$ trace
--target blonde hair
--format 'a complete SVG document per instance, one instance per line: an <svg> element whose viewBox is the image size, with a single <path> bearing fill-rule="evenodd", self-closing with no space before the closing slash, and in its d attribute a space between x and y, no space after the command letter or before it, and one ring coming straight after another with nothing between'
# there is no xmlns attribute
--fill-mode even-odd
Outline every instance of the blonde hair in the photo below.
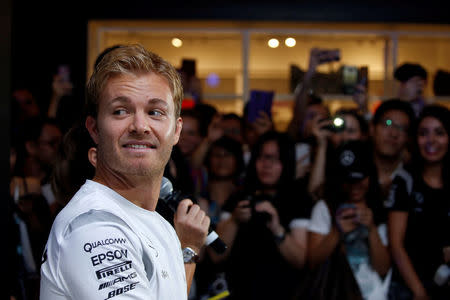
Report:
<svg viewBox="0 0 450 300"><path fill-rule="evenodd" d="M99 98L104 89L106 84L111 77L123 74L131 74L154 73L167 79L173 97L175 109L175 116L177 119L180 115L183 96L183 91L181 81L178 73L172 65L158 55L147 50L141 44L133 44L131 45L118 45L105 49L98 57L92 74L87 84L86 93L86 114L96 118L98 113Z"/></svg>

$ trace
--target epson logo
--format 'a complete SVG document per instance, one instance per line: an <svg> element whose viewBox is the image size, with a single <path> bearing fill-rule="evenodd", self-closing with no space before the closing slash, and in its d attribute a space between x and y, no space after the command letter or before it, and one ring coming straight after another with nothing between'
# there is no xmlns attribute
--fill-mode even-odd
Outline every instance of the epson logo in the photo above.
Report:
<svg viewBox="0 0 450 300"><path fill-rule="evenodd" d="M121 273L132 268L132 261L126 261L121 263L108 267L96 271L96 275L98 279L100 279L108 277L116 274Z"/></svg>
<svg viewBox="0 0 450 300"><path fill-rule="evenodd" d="M104 260L111 261L115 259L120 259L124 257L127 258L127 250L125 249L120 249L122 250L107 251L109 252L99 254L91 257L91 259L93 266L95 266L103 263Z"/></svg>
<svg viewBox="0 0 450 300"><path fill-rule="evenodd" d="M84 246L83 248L85 252L87 252L91 253L93 249L99 246L102 246L116 244L124 244L126 243L126 239L124 238L106 238L106 239L94 242L84 244Z"/></svg>
<svg viewBox="0 0 450 300"><path fill-rule="evenodd" d="M116 296L123 294L132 290L135 288L137 283L139 283L140 282L136 282L125 286L112 291L108 293L108 297L104 300L107 300Z"/></svg>
<svg viewBox="0 0 450 300"><path fill-rule="evenodd" d="M138 276L136 272L134 272L125 277L123 276L118 277L111 281L100 284L98 290L101 290L108 287L115 285L116 283L123 282L123 281L132 279Z"/></svg>

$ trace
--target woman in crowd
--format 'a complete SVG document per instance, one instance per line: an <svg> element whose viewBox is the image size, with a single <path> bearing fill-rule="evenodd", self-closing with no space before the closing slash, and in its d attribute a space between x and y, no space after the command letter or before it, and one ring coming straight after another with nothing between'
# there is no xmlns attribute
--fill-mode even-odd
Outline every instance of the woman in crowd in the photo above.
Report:
<svg viewBox="0 0 450 300"><path fill-rule="evenodd" d="M413 192L410 198L398 187L396 201L389 215L389 235L392 254L396 267L391 289L392 299L450 299L448 279L440 279L438 269L442 265L450 262L450 157L449 152L450 114L449 110L440 106L425 107L419 119L415 137L415 148L412 161L412 172L414 180Z"/></svg>
<svg viewBox="0 0 450 300"><path fill-rule="evenodd" d="M226 272L232 299L289 299L299 279L299 270L304 266L306 251L306 227L310 211L301 206L307 199L301 195L307 192L294 186L295 165L294 144L286 135L275 132L268 132L260 137L254 146L244 182L244 187L242 191L233 195L225 205L221 220L217 227L217 231L229 248L222 257L212 257L216 262L226 260Z"/></svg>
<svg viewBox="0 0 450 300"><path fill-rule="evenodd" d="M327 158L334 153L334 150L340 145L348 141L355 140L367 140L368 136L368 125L364 118L355 110L343 109L336 112L335 117L339 117L343 119L344 122L342 128L336 127L330 119L325 119L317 118L313 120L312 133L316 141L316 145L314 155L314 159L308 182L308 191L312 194L315 199L320 199L323 195L323 191L322 189L325 182L325 175L327 167Z"/></svg>
<svg viewBox="0 0 450 300"><path fill-rule="evenodd" d="M360 141L350 141L336 148L335 159L329 163L335 163L332 174L327 175L325 200L321 200L316 203L312 211L309 229L308 246L308 261L313 269L324 266L328 260L342 257L345 252L345 264L350 266L351 272L344 273L342 269L339 274L328 274L332 276L349 276L341 279L347 282L356 280L357 285L353 284L353 289L345 291L346 297L350 295L367 299L387 299L387 284L383 284L382 278L387 274L390 266L389 254L387 248L387 238L386 225L379 220L378 215L380 208L377 204L381 205L381 201L372 201L376 193L372 193L369 177L370 172L374 167L370 162L370 150L367 143Z"/></svg>
<svg viewBox="0 0 450 300"><path fill-rule="evenodd" d="M211 225L214 229L220 219L223 206L228 198L239 189L242 183L241 180L244 167L242 144L231 138L224 136L212 143L205 159L205 166L208 172L208 182L206 192L199 197L198 202L200 206L209 216L211 220ZM225 286L220 284L224 279L222 265L211 262L210 253L211 249L207 248L205 252L200 255L201 259L197 266L195 277L198 295L207 295L208 298L222 292Z"/></svg>

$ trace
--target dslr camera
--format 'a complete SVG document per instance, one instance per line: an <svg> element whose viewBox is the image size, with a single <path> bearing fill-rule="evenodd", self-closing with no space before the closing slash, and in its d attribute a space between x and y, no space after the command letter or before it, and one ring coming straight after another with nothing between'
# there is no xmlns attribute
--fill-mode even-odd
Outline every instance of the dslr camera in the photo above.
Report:
<svg viewBox="0 0 450 300"><path fill-rule="evenodd" d="M245 200L249 200L250 204L249 205L251 209L252 213L252 219L258 222L265 223L266 223L270 222L272 217L269 213L265 212L259 212L255 210L256 203L257 204L266 201L270 202L273 197L269 195L263 194L259 194L255 195L248 195L245 199Z"/></svg>

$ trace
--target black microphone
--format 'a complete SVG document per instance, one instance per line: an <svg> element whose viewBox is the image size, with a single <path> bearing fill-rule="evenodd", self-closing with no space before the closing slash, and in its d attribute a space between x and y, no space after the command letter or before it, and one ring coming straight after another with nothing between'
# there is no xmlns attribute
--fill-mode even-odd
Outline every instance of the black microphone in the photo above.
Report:
<svg viewBox="0 0 450 300"><path fill-rule="evenodd" d="M184 198L180 191L174 191L173 186L169 179L163 177L161 182L160 193L159 199L161 200L175 213L178 207L178 205ZM206 246L210 246L216 253L220 254L224 253L228 246L221 240L216 232L210 226L208 230L208 234L205 243Z"/></svg>

